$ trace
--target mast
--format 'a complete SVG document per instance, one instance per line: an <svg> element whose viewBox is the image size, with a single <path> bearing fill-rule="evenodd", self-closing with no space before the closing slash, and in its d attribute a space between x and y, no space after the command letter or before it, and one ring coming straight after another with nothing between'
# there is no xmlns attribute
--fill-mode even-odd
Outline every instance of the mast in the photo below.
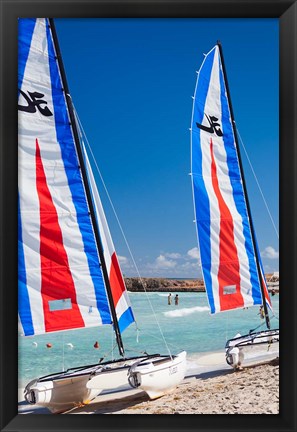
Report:
<svg viewBox="0 0 297 432"><path fill-rule="evenodd" d="M110 284L101 241L97 224L93 202L89 184L82 151L72 103L69 94L69 90L63 63L53 18L49 18L49 26L51 30L61 75L61 79L64 87L65 97L69 114L74 137L74 140L77 152L82 177L84 185L92 223L99 256L107 294L111 313L112 316L114 329L117 343L120 355L124 356L125 352L114 305L111 288Z"/></svg>
<svg viewBox="0 0 297 432"><path fill-rule="evenodd" d="M225 81L227 96L229 104L232 126L238 158L240 171L241 172L243 187L249 220L251 231L252 241L256 259L256 264L258 276L259 281L261 290L263 305L265 315L266 325L269 330L270 328L270 320L267 306L265 298L265 294L263 282L263 278L261 276L261 272L260 268L258 252L256 246L256 240L254 227L251 212L247 191L242 162L238 140L237 131L235 125L234 114L231 99L228 81L226 71L222 48L220 41L216 41L219 49L222 65L223 73Z"/></svg>

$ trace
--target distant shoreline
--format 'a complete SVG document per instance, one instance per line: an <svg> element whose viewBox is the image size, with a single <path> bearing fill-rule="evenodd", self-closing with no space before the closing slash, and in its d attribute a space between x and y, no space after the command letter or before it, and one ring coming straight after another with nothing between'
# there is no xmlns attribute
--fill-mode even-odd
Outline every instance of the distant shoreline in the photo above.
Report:
<svg viewBox="0 0 297 432"><path fill-rule="evenodd" d="M205 288L204 283L202 279L186 279L156 278L148 278L126 277L124 278L127 290L131 292L144 292L144 287L147 292L205 292ZM268 282L268 290L271 292L274 288L275 293L279 293L279 286L272 282ZM266 276L266 281L270 279L272 275L268 274Z"/></svg>

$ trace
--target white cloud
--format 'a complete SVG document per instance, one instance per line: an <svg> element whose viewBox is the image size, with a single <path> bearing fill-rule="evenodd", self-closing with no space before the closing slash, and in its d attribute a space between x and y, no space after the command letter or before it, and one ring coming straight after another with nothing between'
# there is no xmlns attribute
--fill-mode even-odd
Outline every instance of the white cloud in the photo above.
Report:
<svg viewBox="0 0 297 432"><path fill-rule="evenodd" d="M262 256L269 259L278 259L279 257L279 252L275 250L272 246L267 246L263 252L262 251Z"/></svg>
<svg viewBox="0 0 297 432"><path fill-rule="evenodd" d="M189 260L185 261L182 265L181 263L180 268L185 270L196 269L201 268L200 263L197 263L196 259L195 261L191 260L192 261Z"/></svg>
<svg viewBox="0 0 297 432"><path fill-rule="evenodd" d="M168 269L173 268L177 265L176 261L170 260L172 259L168 259L162 254L158 256L155 261L155 265L157 269Z"/></svg>
<svg viewBox="0 0 297 432"><path fill-rule="evenodd" d="M187 254L191 259L199 260L200 256L200 255L199 251L197 247L195 247L191 249L187 252Z"/></svg>
<svg viewBox="0 0 297 432"><path fill-rule="evenodd" d="M143 277L171 277L200 278L202 277L201 270L201 266L199 258L200 255L197 247L194 247L184 254L176 252L167 252L163 251L154 259L150 260L148 256L143 259L139 267L139 271ZM133 270L132 268L125 264L124 268L126 271Z"/></svg>
<svg viewBox="0 0 297 432"><path fill-rule="evenodd" d="M127 257L123 256L117 255L118 260L121 265L128 264L129 261Z"/></svg>
<svg viewBox="0 0 297 432"><path fill-rule="evenodd" d="M164 256L168 258L174 259L178 259L181 258L181 254L179 253L165 253Z"/></svg>
<svg viewBox="0 0 297 432"><path fill-rule="evenodd" d="M128 272L132 270L132 271L134 270L134 266L128 258L124 256L117 255L120 267L122 271Z"/></svg>

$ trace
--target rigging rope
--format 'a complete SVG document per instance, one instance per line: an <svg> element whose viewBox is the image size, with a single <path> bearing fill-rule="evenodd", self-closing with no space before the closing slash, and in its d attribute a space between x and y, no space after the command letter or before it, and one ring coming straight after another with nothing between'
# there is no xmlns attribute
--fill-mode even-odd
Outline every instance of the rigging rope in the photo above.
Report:
<svg viewBox="0 0 297 432"><path fill-rule="evenodd" d="M65 343L64 336L64 332L62 332L62 342L63 346L62 351L62 369L63 373L65 369L65 346L64 348Z"/></svg>
<svg viewBox="0 0 297 432"><path fill-rule="evenodd" d="M94 163L101 180L103 186L109 202L113 211L115 217L129 253L138 276L140 283L144 290L146 297L151 309L163 340L163 341L171 359L172 359L172 355L163 333L163 332L159 323L151 302L148 295L146 290L145 285L140 275L140 273L128 242L114 206L106 186L104 181L100 170L92 150L85 132L80 120L77 112L73 104L74 113L78 124L78 127L82 135L85 139ZM136 328L138 329L138 326L135 319Z"/></svg>
<svg viewBox="0 0 297 432"><path fill-rule="evenodd" d="M236 127L237 132L243 148L248 161L253 174L260 192L265 205L269 216L270 218L275 231L278 239L279 239L279 234L275 224L272 216L270 210L266 201L260 185L255 172L252 165L246 149L244 145L243 141L239 132L238 128Z"/></svg>
<svg viewBox="0 0 297 432"><path fill-rule="evenodd" d="M226 315L225 330L225 341L226 343L228 339L229 325L229 314L227 311Z"/></svg>

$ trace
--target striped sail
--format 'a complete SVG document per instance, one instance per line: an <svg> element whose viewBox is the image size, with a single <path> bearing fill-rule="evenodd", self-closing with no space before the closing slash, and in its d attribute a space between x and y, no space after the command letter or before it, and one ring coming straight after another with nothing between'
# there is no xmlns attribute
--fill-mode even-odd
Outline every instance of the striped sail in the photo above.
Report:
<svg viewBox="0 0 297 432"><path fill-rule="evenodd" d="M18 108L18 167L19 179L18 244L19 318L21 332L27 336L56 331L104 325L112 322L111 313L96 242L85 191L64 91L51 30L47 19L26 19L19 19L18 83L19 87ZM114 296L117 300L117 317L123 329L133 322L133 317L123 281L112 283ZM119 272L115 253L103 244L105 257L111 278L115 279L114 272ZM101 231L106 223L103 211L97 214Z"/></svg>
<svg viewBox="0 0 297 432"><path fill-rule="evenodd" d="M219 47L215 46L206 56L198 73L193 108L191 130L192 153L191 169L195 214L203 275L211 313L215 313L227 310L263 304L260 282L262 277L266 300L270 304L268 292L262 264L258 253L260 273L258 276L256 260L257 246L253 245L250 221L248 215L247 206L231 117L230 106L228 98Z"/></svg>
<svg viewBox="0 0 297 432"><path fill-rule="evenodd" d="M99 226L103 248L105 261L107 266L109 279L116 312L118 320L120 331L122 331L134 321L134 318L129 299L125 286L115 249L109 229L101 201L91 167L84 144L82 143L89 179L93 197L96 216Z"/></svg>

